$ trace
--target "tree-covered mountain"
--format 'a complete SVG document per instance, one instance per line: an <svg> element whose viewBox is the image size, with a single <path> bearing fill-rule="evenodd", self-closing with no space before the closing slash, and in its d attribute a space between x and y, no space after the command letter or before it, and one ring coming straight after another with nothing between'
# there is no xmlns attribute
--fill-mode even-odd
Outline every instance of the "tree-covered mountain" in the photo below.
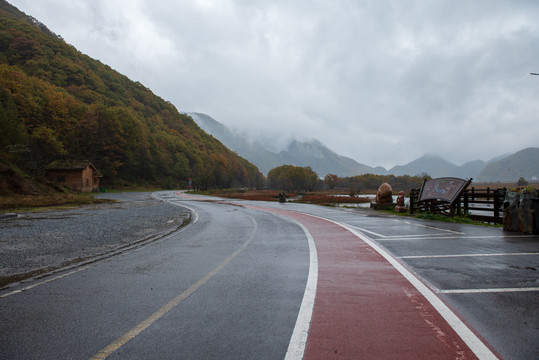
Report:
<svg viewBox="0 0 539 360"><path fill-rule="evenodd" d="M244 157L259 168L262 173L266 174L272 169L283 164L277 154L268 150L258 143L251 141L246 137L235 132L206 114L194 112L190 112L186 114L191 116L196 123L205 131L215 137L230 149L236 152L241 156Z"/></svg>
<svg viewBox="0 0 539 360"><path fill-rule="evenodd" d="M374 169L366 165L359 163L352 159L339 155L323 145L320 141L314 140L307 142L293 141L288 145L287 149L277 153L271 151L255 141L250 141L246 136L236 133L206 114L196 113L188 113L202 129L211 134L221 141L228 147L247 159L258 167L262 172L267 173L272 169L283 164L303 167L310 166L321 178L330 173L343 177L359 175L367 173L381 174L385 174L385 169L381 168Z"/></svg>
<svg viewBox="0 0 539 360"><path fill-rule="evenodd" d="M530 181L537 181L539 178L539 148L528 148L511 155L499 156L487 162L480 160L472 161L459 166L449 162L443 158L433 155L426 155L405 165L394 167L387 172L396 175L416 175L427 174L434 178L439 177L449 177L472 178L476 181L483 182L515 182L522 177Z"/></svg>
<svg viewBox="0 0 539 360"><path fill-rule="evenodd" d="M171 187L184 186L190 176L199 187L260 186L264 177L256 167L227 148L217 140L200 129L190 117L179 113L173 105L157 96L139 82L132 81L108 66L77 51L35 19L22 13L4 0L0 0L0 157L34 175L41 175L46 164L58 159L88 159L100 170L105 184L134 184L145 183Z"/></svg>
<svg viewBox="0 0 539 360"><path fill-rule="evenodd" d="M388 173L398 176L405 175L416 175L427 174L434 178L441 177L447 177L474 178L482 169L486 165L481 161L473 161L462 166L458 166L436 155L427 154L405 165L399 165L388 170Z"/></svg>
<svg viewBox="0 0 539 360"><path fill-rule="evenodd" d="M511 182L516 181L522 177L526 180L536 182L539 178L539 148L527 148L499 160L489 163L480 173L477 177L477 181L493 182L491 181Z"/></svg>

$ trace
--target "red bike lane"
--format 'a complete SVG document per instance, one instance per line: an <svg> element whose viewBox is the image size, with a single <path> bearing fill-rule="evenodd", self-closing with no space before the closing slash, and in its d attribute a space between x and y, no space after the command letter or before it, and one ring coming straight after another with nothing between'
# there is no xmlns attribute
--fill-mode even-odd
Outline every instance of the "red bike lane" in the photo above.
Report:
<svg viewBox="0 0 539 360"><path fill-rule="evenodd" d="M344 227L332 221L292 211L255 207L261 210L279 214L291 218L305 226L313 237L318 257L318 277L316 295L303 359L460 359L497 358L483 343L479 345L480 350L475 353L421 292L386 259L368 243Z"/></svg>

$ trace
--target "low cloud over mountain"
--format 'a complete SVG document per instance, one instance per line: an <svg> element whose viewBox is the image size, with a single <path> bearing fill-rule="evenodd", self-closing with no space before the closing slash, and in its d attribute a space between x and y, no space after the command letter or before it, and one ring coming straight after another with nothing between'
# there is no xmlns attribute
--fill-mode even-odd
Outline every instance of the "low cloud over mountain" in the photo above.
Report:
<svg viewBox="0 0 539 360"><path fill-rule="evenodd" d="M436 155L427 154L405 165L399 165L387 170L381 166L373 167L360 163L353 159L337 154L317 140L303 142L296 140L291 141L285 150L278 152L271 151L263 145L239 133L232 130L205 114L194 113L188 113L203 130L220 140L223 144L254 164L265 174L273 168L285 164L300 166L310 166L321 178L330 173L343 177L352 176L368 173L384 175L388 174L413 176L427 174L433 177L449 177L472 178L476 181L488 182L507 181L517 181L521 176L530 181L539 180L539 148L528 148L511 155L498 156L487 162L480 160L474 160L459 166Z"/></svg>

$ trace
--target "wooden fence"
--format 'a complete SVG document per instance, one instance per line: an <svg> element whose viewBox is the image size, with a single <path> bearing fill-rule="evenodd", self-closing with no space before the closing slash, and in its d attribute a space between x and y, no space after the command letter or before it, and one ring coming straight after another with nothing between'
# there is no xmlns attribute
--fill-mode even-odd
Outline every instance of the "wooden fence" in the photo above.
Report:
<svg viewBox="0 0 539 360"><path fill-rule="evenodd" d="M436 211L436 209L443 209L441 212L451 216L462 216L466 215L475 220L492 223L503 224L503 206L506 188L490 189L491 188L482 189L476 189L472 187L464 191L452 208L445 206L443 202L430 200L418 202L419 194L421 189L412 189L410 192L410 213L413 214L415 212Z"/></svg>

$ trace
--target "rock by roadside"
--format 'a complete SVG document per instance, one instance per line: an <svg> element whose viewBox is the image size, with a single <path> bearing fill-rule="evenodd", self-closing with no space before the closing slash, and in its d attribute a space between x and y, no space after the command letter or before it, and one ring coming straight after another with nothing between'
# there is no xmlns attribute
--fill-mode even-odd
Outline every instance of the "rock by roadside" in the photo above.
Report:
<svg viewBox="0 0 539 360"><path fill-rule="evenodd" d="M152 198L152 193L107 193L98 195L119 201L117 203L92 205L71 209L19 214L15 217L3 217L0 221L0 288L8 283L41 271L60 267L102 254L132 243L167 233L181 226L184 221L189 218L189 213L186 209Z"/></svg>

